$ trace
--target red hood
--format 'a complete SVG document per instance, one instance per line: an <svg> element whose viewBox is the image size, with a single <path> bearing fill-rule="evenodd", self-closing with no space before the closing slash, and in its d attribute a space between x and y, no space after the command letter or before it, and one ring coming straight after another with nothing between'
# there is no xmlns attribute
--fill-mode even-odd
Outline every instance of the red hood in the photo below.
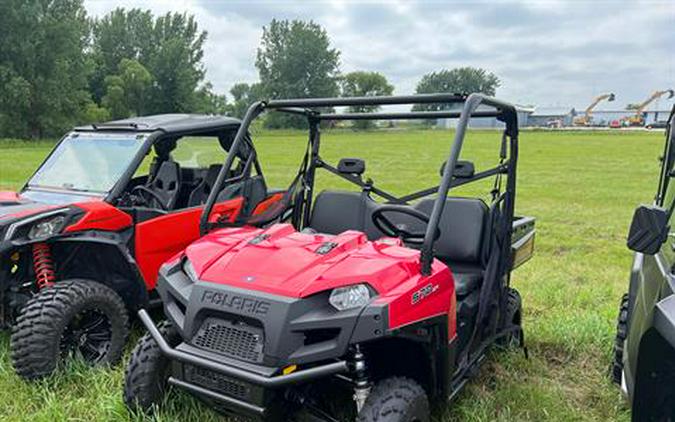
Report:
<svg viewBox="0 0 675 422"><path fill-rule="evenodd" d="M384 239L370 243L362 232L347 231L335 236L299 233L289 224L277 224L265 230L250 227L225 229L214 232L195 242L186 249L186 254L192 263L200 280L291 297L303 297L340 286L366 282L382 295L392 293L410 283L416 284L419 279L419 251L400 246L400 242L395 239ZM325 247L334 242L334 247L324 254L317 252L319 248Z"/></svg>
<svg viewBox="0 0 675 422"><path fill-rule="evenodd" d="M34 214L55 207L52 205L36 202L22 197L15 192L9 191L0 191L0 221L8 219L13 219Z"/></svg>

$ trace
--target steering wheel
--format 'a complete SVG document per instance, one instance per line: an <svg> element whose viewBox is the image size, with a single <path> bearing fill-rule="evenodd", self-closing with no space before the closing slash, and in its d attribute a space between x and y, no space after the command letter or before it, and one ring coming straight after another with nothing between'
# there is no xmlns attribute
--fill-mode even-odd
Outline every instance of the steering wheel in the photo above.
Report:
<svg viewBox="0 0 675 422"><path fill-rule="evenodd" d="M389 237L397 237L407 243L419 245L423 243L427 226L429 222L429 217L425 214L415 209L408 206L398 205L382 205L373 212L371 217L374 225L383 233ZM410 216L424 223L425 230L421 231L411 231L401 224L397 225L384 215L387 214L396 214L396 213ZM437 239L440 235L440 229L436 228L434 239Z"/></svg>
<svg viewBox="0 0 675 422"><path fill-rule="evenodd" d="M168 211L167 207L162 198L155 192L143 185L137 185L131 191L131 195L138 191L140 197L145 201L148 206L150 203L144 195L147 194L151 196L158 203L160 208L164 211Z"/></svg>

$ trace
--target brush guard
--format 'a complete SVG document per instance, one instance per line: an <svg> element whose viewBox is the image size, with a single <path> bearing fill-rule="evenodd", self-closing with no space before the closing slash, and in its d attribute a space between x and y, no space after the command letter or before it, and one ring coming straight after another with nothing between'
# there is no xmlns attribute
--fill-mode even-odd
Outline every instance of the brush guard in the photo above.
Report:
<svg viewBox="0 0 675 422"><path fill-rule="evenodd" d="M139 318L151 336L157 344L162 354L172 360L191 365L219 373L234 380L238 380L268 389L276 389L314 380L321 378L346 372L350 370L348 362L341 360L312 367L287 374L283 374L268 376L256 373L231 365L225 364L197 354L184 351L177 348L172 348L162 336L154 322L145 310L141 309L138 313ZM198 395L205 396L218 401L232 408L237 409L246 413L261 416L265 414L267 409L253 404L174 377L169 377L168 383Z"/></svg>

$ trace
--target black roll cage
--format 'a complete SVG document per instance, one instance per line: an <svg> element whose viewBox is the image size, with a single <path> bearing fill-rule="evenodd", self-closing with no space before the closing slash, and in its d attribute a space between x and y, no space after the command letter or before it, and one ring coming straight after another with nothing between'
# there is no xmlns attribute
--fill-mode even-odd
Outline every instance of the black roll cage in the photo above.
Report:
<svg viewBox="0 0 675 422"><path fill-rule="evenodd" d="M304 183L304 205L303 222L308 223L313 193L315 168L323 168L364 188L368 188L391 203L403 203L438 193L427 225L420 256L421 272L425 275L430 274L435 236L450 188L452 188L491 176L507 175L506 191L495 201L503 201L503 216L510 226L506 230L504 244L510 246L510 227L514 211L516 169L518 150L518 132L517 111L514 105L483 94L475 93L470 95L458 94L425 94L402 96L387 96L272 100L255 102L249 107L233 142L226 160L218 176L201 215L200 231L203 235L213 227L208 220L220 190L233 163L240 144L245 141L250 126L254 119L267 110L306 116L309 126L309 142L306 156L299 173ZM320 123L324 121L347 120L362 120L435 119L440 118L459 118L455 134L439 185L400 197L396 197L372 186L356 176L342 174L319 158ZM497 167L475 174L472 178L458 179L453 177L469 123L470 118L495 118L505 124L500 155L501 161ZM463 104L461 112L449 111L376 112L370 113L322 113L318 108L331 109L335 107L397 105L412 105L416 104ZM486 111L477 110L481 104L494 109Z"/></svg>
<svg viewBox="0 0 675 422"><path fill-rule="evenodd" d="M664 150L662 158L663 162L656 195L655 202L658 206L666 206L672 208L673 204L664 204L665 195L671 177L670 172L673 166L673 160L675 160L675 153L673 150L675 146L675 104L671 110L665 132L666 141L664 145Z"/></svg>

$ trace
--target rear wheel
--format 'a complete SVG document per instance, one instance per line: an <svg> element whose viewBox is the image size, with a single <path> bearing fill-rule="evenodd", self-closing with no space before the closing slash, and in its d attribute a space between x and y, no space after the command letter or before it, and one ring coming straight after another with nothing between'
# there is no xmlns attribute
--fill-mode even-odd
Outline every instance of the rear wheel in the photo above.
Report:
<svg viewBox="0 0 675 422"><path fill-rule="evenodd" d="M429 404L427 396L423 388L417 383L411 379L402 377L393 377L382 380L376 384L358 415L357 422L428 422L430 418Z"/></svg>
<svg viewBox="0 0 675 422"><path fill-rule="evenodd" d="M512 330L505 336L500 338L497 342L497 344L503 347L514 347L512 348L520 347L523 343L523 335L521 327L522 301L519 293L516 289L508 288L507 292L506 321L510 321Z"/></svg>
<svg viewBox="0 0 675 422"><path fill-rule="evenodd" d="M623 370L623 361L624 345L627 335L628 311L628 305L629 297L627 293L622 297L619 309L619 313L617 319L617 328L613 352L613 361L611 367L611 371L612 381L621 386Z"/></svg>
<svg viewBox="0 0 675 422"><path fill-rule="evenodd" d="M12 361L17 374L25 379L34 380L50 375L55 369L69 357L79 358L91 365L114 365L120 360L128 333L128 319L126 307L117 293L105 285L87 280L70 280L61 282L40 292L29 300L19 314L11 336L10 345Z"/></svg>
<svg viewBox="0 0 675 422"><path fill-rule="evenodd" d="M127 407L130 411L140 410L144 412L152 411L156 406L160 404L167 390L170 367L170 360L161 353L158 345L147 332L138 342L132 353L125 375L124 400ZM166 321L158 325L159 332L172 347L180 343L180 336L173 326Z"/></svg>

